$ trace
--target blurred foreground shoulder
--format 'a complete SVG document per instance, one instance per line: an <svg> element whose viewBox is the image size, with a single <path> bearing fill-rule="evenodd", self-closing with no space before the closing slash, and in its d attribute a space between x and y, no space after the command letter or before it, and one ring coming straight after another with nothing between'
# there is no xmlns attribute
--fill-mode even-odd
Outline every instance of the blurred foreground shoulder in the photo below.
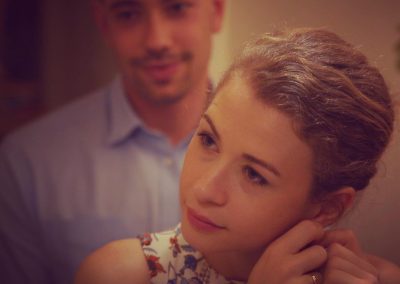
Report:
<svg viewBox="0 0 400 284"><path fill-rule="evenodd" d="M75 278L74 284L106 284L117 283L122 284L129 283L146 284L150 283L149 271L139 239L125 239L111 242L100 248L84 259L79 268Z"/></svg>
<svg viewBox="0 0 400 284"><path fill-rule="evenodd" d="M397 265L382 258L378 257L374 255L368 255L367 257L370 263L371 263L378 269L379 277L379 283L382 284L400 284L400 267Z"/></svg>

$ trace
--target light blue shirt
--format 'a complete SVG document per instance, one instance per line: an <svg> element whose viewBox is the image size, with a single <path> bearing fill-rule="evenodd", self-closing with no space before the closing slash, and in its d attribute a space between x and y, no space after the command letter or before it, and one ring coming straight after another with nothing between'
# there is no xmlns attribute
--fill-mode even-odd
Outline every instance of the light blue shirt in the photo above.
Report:
<svg viewBox="0 0 400 284"><path fill-rule="evenodd" d="M132 110L122 89L121 79L117 78L108 88L87 96L55 112L12 134L2 142L0 153L0 283L71 283L75 270L86 255L103 244L112 240L136 236L143 232L164 230L177 224L180 214L178 197L179 175L189 138L176 147L172 146L165 136L147 128ZM13 274L14 280L2 281L9 273Z"/></svg>

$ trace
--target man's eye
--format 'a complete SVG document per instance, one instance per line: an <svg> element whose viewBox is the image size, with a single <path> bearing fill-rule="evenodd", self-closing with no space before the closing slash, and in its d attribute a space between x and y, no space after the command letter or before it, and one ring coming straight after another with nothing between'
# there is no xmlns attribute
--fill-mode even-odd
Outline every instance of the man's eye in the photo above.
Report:
<svg viewBox="0 0 400 284"><path fill-rule="evenodd" d="M200 138L200 142L203 147L207 149L212 149L216 147L215 141L214 141L213 137L209 134L205 132L202 132L198 134L199 138Z"/></svg>
<svg viewBox="0 0 400 284"><path fill-rule="evenodd" d="M140 17L140 13L139 11L125 10L120 10L122 11L117 11L114 16L118 21L123 23L133 21L139 18Z"/></svg>
<svg viewBox="0 0 400 284"><path fill-rule="evenodd" d="M173 14L181 14L187 10L192 5L188 2L176 2L178 3L174 3L168 6L168 11Z"/></svg>
<svg viewBox="0 0 400 284"><path fill-rule="evenodd" d="M243 172L246 178L251 182L258 185L267 185L268 183L267 179L266 179L250 166L244 166L243 168Z"/></svg>

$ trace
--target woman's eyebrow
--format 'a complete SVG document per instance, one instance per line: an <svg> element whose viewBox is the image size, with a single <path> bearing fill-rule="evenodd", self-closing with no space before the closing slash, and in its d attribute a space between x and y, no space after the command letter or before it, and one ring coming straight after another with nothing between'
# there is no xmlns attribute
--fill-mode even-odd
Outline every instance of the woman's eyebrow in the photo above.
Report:
<svg viewBox="0 0 400 284"><path fill-rule="evenodd" d="M281 173L272 165L271 164L264 161L253 156L249 154L244 153L243 156L245 159L251 162L258 164L263 167L270 171L271 172L275 175L279 177L281 177Z"/></svg>
<svg viewBox="0 0 400 284"><path fill-rule="evenodd" d="M208 123L210 127L212 130L212 131L216 137L216 138L220 139L220 136L211 118L206 114L204 114L203 117Z"/></svg>
<svg viewBox="0 0 400 284"><path fill-rule="evenodd" d="M245 153L243 154L243 158L251 162L258 164L274 174L275 175L279 177L281 177L281 173L277 170L278 169L269 163L255 157L249 154ZM211 118L207 114L203 114L203 118L206 120L217 139L220 139L220 136Z"/></svg>

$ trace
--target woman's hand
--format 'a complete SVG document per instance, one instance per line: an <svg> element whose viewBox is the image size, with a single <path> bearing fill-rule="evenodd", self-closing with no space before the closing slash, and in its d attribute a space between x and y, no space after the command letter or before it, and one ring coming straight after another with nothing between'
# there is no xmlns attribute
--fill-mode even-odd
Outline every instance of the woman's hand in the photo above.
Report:
<svg viewBox="0 0 400 284"><path fill-rule="evenodd" d="M328 255L328 260L325 266L323 276L324 284L337 283L346 283L350 284L359 283L368 283L391 284L400 283L400 268L394 264L390 262L372 255L368 255L362 251L357 239L353 232L349 230L333 230L327 232L319 245L327 247Z"/></svg>
<svg viewBox="0 0 400 284"><path fill-rule="evenodd" d="M400 282L400 267L394 263L391 262L387 260L374 255L368 254L366 256L369 262L375 266L377 268L379 276L379 283L382 284L399 284Z"/></svg>
<svg viewBox="0 0 400 284"><path fill-rule="evenodd" d="M253 269L248 280L248 284L313 284L314 280L312 279L311 272L317 269L323 265L327 259L327 251L320 245L310 245L323 237L324 233L322 226L318 223L307 220L296 225L283 235L270 244Z"/></svg>

